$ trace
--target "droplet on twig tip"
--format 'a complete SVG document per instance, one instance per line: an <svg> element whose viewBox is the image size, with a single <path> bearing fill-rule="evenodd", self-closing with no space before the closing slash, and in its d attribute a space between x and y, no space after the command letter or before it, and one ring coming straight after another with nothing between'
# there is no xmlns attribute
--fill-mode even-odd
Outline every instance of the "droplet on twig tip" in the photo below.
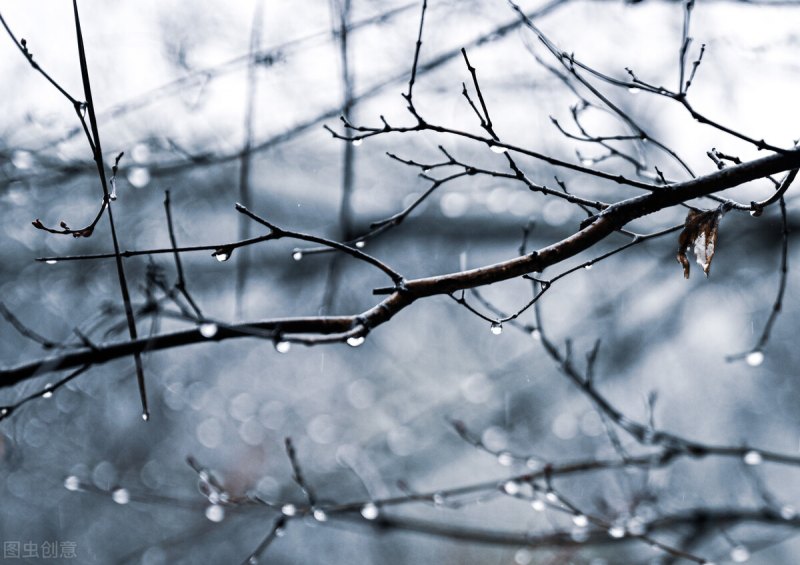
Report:
<svg viewBox="0 0 800 565"><path fill-rule="evenodd" d="M764 354L760 351L756 350L751 352L746 355L745 360L748 365L752 367L756 367L761 365L764 360Z"/></svg>
<svg viewBox="0 0 800 565"><path fill-rule="evenodd" d="M73 475L69 475L64 481L64 486L67 490L72 491L76 491L80 489L80 481L77 476Z"/></svg>
<svg viewBox="0 0 800 565"><path fill-rule="evenodd" d="M221 505L213 504L207 507L205 511L205 515L208 520L216 523L220 522L224 519L225 515L225 509Z"/></svg>

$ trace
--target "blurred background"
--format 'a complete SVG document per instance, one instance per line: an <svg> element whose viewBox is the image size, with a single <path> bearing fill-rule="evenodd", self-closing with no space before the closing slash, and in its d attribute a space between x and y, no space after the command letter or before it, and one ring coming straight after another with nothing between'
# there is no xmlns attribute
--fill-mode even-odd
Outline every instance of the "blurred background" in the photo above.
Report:
<svg viewBox="0 0 800 565"><path fill-rule="evenodd" d="M322 501L336 503L402 494L398 481L425 492L524 473L526 463L495 458L460 439L447 419L460 419L491 450L528 454L552 463L615 455L599 415L530 334L507 325L501 333L445 296L418 302L370 334L363 346L294 347L281 355L269 340L241 339L183 347L144 355L152 420L143 424L131 358L96 366L49 398L30 402L0 424L0 540L28 542L75 541L80 564L240 563L269 531L274 512L228 507L211 514L187 455L209 468L231 494L304 503L282 444L291 436L307 480ZM377 136L354 148L323 130L324 123L338 130L343 107L357 125L414 125L404 100L419 23L419 3L373 0L323 2L119 1L82 0L79 7L107 167L122 152L114 213L123 250L170 247L162 200L169 189L179 245L212 245L262 233L255 225L244 227L233 203L247 199L252 210L284 228L342 239L366 232L370 223L399 211L431 185L413 169L386 157L386 151L426 164L441 160L439 144L463 162L505 171L505 158L474 142L429 133ZM706 443L756 446L795 455L800 451L796 271L790 271L782 312L757 367L725 358L754 347L778 291L782 225L776 206L759 218L735 212L724 217L710 278L696 264L688 281L676 260L677 234L647 242L557 282L540 303L548 334L561 348L568 337L579 360L602 337L596 370L599 389L627 416L646 421L649 393L658 394L653 413L657 427ZM113 259L44 264L37 257L105 253L113 250L105 218L90 239L51 235L30 226L37 217L47 226L89 224L102 196L88 146L70 104L34 71L5 34L0 39L0 198L2 202L0 298L22 324L54 341L75 341L74 327L99 344L128 337ZM460 90L471 79L458 50L466 46L498 133L504 141L578 164L603 156L596 146L565 138L551 123L550 115L570 130L575 93L535 58L555 62L503 0L429 1L414 103L429 122L482 133ZM695 107L728 126L786 148L797 138L798 8L789 3L719 1L695 5L689 62L707 45L689 97ZM475 176L443 185L399 227L368 243L366 249L411 279L485 265L515 256L529 222L531 247L546 246L573 233L585 215L580 209L503 179ZM384 275L348 258L324 254L292 258L297 243L279 240L236 251L229 262L217 262L207 250L182 255L187 286L207 317L226 322L361 312L377 302L370 289L387 284ZM528 549L445 539L334 519L294 521L264 556L272 563L668 563L660 553L637 541ZM608 519L660 516L698 508L761 508L767 492L781 505L800 505L798 469L766 464L750 470L734 459L682 460L660 471L602 472L559 480L560 491ZM676 89L683 9L678 2L565 1L520 4L560 48L618 79L631 67L642 80ZM696 122L673 101L600 84L600 90L702 175L717 169L705 153L713 148L746 160L761 156L753 147ZM6 0L1 15L43 68L70 93L82 100L72 9L66 2ZM571 528L569 515L536 511L513 497L498 496L457 509L419 504L393 509L393 515L433 520L449 526L540 533ZM731 549L746 545L751 563L795 563L800 547L789 528L732 524L708 531L694 549L717 563L742 558ZM522 157L518 161L533 181L555 187L554 174L579 196L614 202L638 191ZM168 254L125 259L134 304L144 305L159 276L171 284L177 273ZM0 360L6 368L51 354L1 320ZM511 313L531 298L527 282L511 281L481 290L485 299ZM687 173L649 143L626 146L669 178L684 179ZM680 207L643 218L633 228L646 234L681 222L687 212ZM150 312L137 317L141 335L194 325ZM596 135L626 134L618 121L590 108L582 121ZM55 375L44 375L0 392L5 405L42 389ZM766 197L772 186L764 180L729 191L742 203ZM546 277L628 242L617 234L587 254L545 273ZM608 158L597 168L633 177L631 164ZM787 193L790 229L798 226L797 196ZM679 545L692 532L677 528L663 538ZM789 266L800 259L790 239Z"/></svg>

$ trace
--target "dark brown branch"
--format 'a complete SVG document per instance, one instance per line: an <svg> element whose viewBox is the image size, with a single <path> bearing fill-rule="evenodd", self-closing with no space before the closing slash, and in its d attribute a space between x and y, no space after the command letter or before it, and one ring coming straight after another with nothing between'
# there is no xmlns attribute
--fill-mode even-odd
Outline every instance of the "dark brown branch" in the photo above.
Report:
<svg viewBox="0 0 800 565"><path fill-rule="evenodd" d="M602 211L594 222L563 240L523 256L475 269L408 281L399 289L392 287L376 289L375 293L391 295L370 309L355 316L295 318L270 320L243 325L264 329L279 329L286 334L302 333L328 337L323 342L345 341L344 333L354 330L362 321L370 330L390 319L397 313L418 299L430 296L447 294L515 278L553 266L590 248L632 220L695 198L710 194L800 166L800 149L782 154L775 154L681 183L670 185L663 190L645 194L619 202ZM146 339L101 346L95 351L83 350L0 370L0 388L11 386L42 371L50 371L91 363L100 363L147 349L158 350L207 341L196 329ZM218 340L242 336L234 324L230 329L220 331L213 339ZM328 240L301 235L307 241L328 244ZM348 252L358 255L359 250L349 247Z"/></svg>

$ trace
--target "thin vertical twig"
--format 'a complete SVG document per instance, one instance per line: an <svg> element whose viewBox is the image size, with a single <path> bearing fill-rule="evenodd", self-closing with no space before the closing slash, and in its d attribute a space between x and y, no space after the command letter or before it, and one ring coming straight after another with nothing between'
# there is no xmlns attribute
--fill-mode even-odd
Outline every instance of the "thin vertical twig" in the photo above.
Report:
<svg viewBox="0 0 800 565"><path fill-rule="evenodd" d="M97 120L92 95L88 68L78 9L77 0L73 0L73 5L81 73L87 111L90 123L93 145L93 157L96 164L102 187L104 203L107 208L110 228L114 250L117 271L130 338L135 341L138 337L134 315L127 283L112 211L112 205L105 174L103 156ZM133 354L142 408L142 417L146 422L149 417L143 367L140 353L136 352Z"/></svg>

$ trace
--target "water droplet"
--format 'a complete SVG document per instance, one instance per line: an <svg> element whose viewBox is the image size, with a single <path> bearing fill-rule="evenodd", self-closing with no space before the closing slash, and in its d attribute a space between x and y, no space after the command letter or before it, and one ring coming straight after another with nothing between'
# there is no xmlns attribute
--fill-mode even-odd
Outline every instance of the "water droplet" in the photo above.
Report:
<svg viewBox="0 0 800 565"><path fill-rule="evenodd" d="M314 519L320 522L324 522L327 521L327 515L324 510L320 509L316 509L313 511L313 515Z"/></svg>
<svg viewBox="0 0 800 565"><path fill-rule="evenodd" d="M503 325L499 322L493 322L490 327L490 330L493 335L498 335L502 334L503 330Z"/></svg>
<svg viewBox="0 0 800 565"><path fill-rule="evenodd" d="M508 452L501 452L497 458L499 464L503 466L510 466L514 463L514 458L512 454Z"/></svg>
<svg viewBox="0 0 800 565"><path fill-rule="evenodd" d="M541 331L537 329L533 329L530 334L531 338L535 341L541 341L542 337Z"/></svg>
<svg viewBox="0 0 800 565"><path fill-rule="evenodd" d="M295 515L296 513L296 508L294 504L288 503L289 504L284 504L281 508L281 512L286 516L290 517Z"/></svg>
<svg viewBox="0 0 800 565"><path fill-rule="evenodd" d="M220 249L215 251L212 255L215 257L218 262L223 262L227 261L230 257L231 253L227 250Z"/></svg>
<svg viewBox="0 0 800 565"><path fill-rule="evenodd" d="M506 481L503 485L503 491L507 494L512 496L517 495L520 491L520 485L515 481Z"/></svg>
<svg viewBox="0 0 800 565"><path fill-rule="evenodd" d="M507 148L502 146L491 144L490 147L491 151L495 153L500 154L507 152Z"/></svg>
<svg viewBox="0 0 800 565"><path fill-rule="evenodd" d="M754 466L759 465L763 462L763 458L760 452L754 450L750 450L744 454L743 459L744 463L748 465Z"/></svg>
<svg viewBox="0 0 800 565"><path fill-rule="evenodd" d="M617 525L611 527L608 531L609 536L616 539L624 538L626 532L624 527Z"/></svg>
<svg viewBox="0 0 800 565"><path fill-rule="evenodd" d="M355 247L361 249L365 247L365 241L361 240L355 243Z"/></svg>
<svg viewBox="0 0 800 565"><path fill-rule="evenodd" d="M785 520L794 520L797 516L797 511L793 506L789 505L783 505L780 510L781 517Z"/></svg>
<svg viewBox="0 0 800 565"><path fill-rule="evenodd" d="M137 143L131 151L131 156L134 162L139 163L145 162L149 159L150 155L150 149L147 144L143 143Z"/></svg>
<svg viewBox="0 0 800 565"><path fill-rule="evenodd" d="M73 475L69 475L64 481L64 486L67 490L72 491L77 491L80 489L81 485L80 481L78 477Z"/></svg>
<svg viewBox="0 0 800 565"><path fill-rule="evenodd" d="M763 214L763 210L759 209L755 209L750 211L750 215L753 217L759 217Z"/></svg>
<svg viewBox="0 0 800 565"><path fill-rule="evenodd" d="M151 178L149 170L145 167L133 167L128 171L127 178L129 183L136 188L142 188L149 184Z"/></svg>
<svg viewBox="0 0 800 565"><path fill-rule="evenodd" d="M55 265L58 261L55 259L49 259L45 261L46 264L51 265Z"/></svg>
<svg viewBox="0 0 800 565"><path fill-rule="evenodd" d="M291 347L291 343L287 341L277 341L275 344L275 348L278 353L283 353L281 354L287 353L290 351Z"/></svg>
<svg viewBox="0 0 800 565"><path fill-rule="evenodd" d="M122 505L128 504L130 501L130 495L128 490L124 488L117 488L112 491L112 500L116 503Z"/></svg>
<svg viewBox="0 0 800 565"><path fill-rule="evenodd" d="M248 564L251 565L256 565L258 564L258 560L257 557L253 556L251 556L248 560Z"/></svg>
<svg viewBox="0 0 800 565"><path fill-rule="evenodd" d="M356 147L361 146L363 143L363 139L361 138L357 138L359 139L355 139L352 141L352 145Z"/></svg>
<svg viewBox="0 0 800 565"><path fill-rule="evenodd" d="M29 151L21 150L15 150L12 155L12 162L15 167L19 169L27 169L31 167L33 163L33 159L32 155Z"/></svg>
<svg viewBox="0 0 800 565"><path fill-rule="evenodd" d="M631 87L627 89L629 93L634 95L639 93L641 90L640 88L636 87Z"/></svg>
<svg viewBox="0 0 800 565"><path fill-rule="evenodd" d="M217 324L210 322L206 322L199 325L199 331L203 337L209 339L213 337L217 334L218 330Z"/></svg>
<svg viewBox="0 0 800 565"><path fill-rule="evenodd" d="M588 265L587 263L584 267L585 270L591 270L593 265L590 262Z"/></svg>
<svg viewBox="0 0 800 565"><path fill-rule="evenodd" d="M527 549L523 548L518 550L515 554L514 559L514 563L517 565L528 565L533 562L533 552Z"/></svg>
<svg viewBox="0 0 800 565"><path fill-rule="evenodd" d="M374 520L378 517L379 513L379 508L373 503L367 503L362 507L361 512L362 517L367 520Z"/></svg>
<svg viewBox="0 0 800 565"><path fill-rule="evenodd" d="M143 412L141 416L143 421L147 422L148 420L149 422L150 417L149 413L145 412Z"/></svg>
<svg viewBox="0 0 800 565"><path fill-rule="evenodd" d="M756 367L761 365L765 359L764 354L760 351L753 351L748 353L745 359L747 364L752 367Z"/></svg>
<svg viewBox="0 0 800 565"><path fill-rule="evenodd" d="M534 510L538 512L542 512L546 509L546 505L545 502L540 499L537 498L531 502L531 506Z"/></svg>
<svg viewBox="0 0 800 565"><path fill-rule="evenodd" d="M280 527L276 529L275 532L276 537L282 537L284 536L286 532L286 528L282 527Z"/></svg>
<svg viewBox="0 0 800 565"><path fill-rule="evenodd" d="M225 509L221 505L213 504L207 507L205 511L205 515L207 519L211 521L216 523L220 522L224 519L225 515Z"/></svg>
<svg viewBox="0 0 800 565"><path fill-rule="evenodd" d="M44 393L43 391L42 397L46 399L52 398L53 394L52 387L53 386L51 383L47 383L44 388Z"/></svg>
<svg viewBox="0 0 800 565"><path fill-rule="evenodd" d="M353 336L347 339L347 344L352 347L357 347L361 345L365 342L365 337L363 336Z"/></svg>
<svg viewBox="0 0 800 565"><path fill-rule="evenodd" d="M582 528L586 527L588 524L588 520L587 516L580 514L572 516L572 520L575 526Z"/></svg>
<svg viewBox="0 0 800 565"><path fill-rule="evenodd" d="M445 496L441 493L435 493L432 497L432 502L437 506L442 506L444 505L446 501Z"/></svg>
<svg viewBox="0 0 800 565"><path fill-rule="evenodd" d="M750 557L750 552L746 546L740 545L733 548L730 554L731 560L737 563L742 563L748 561Z"/></svg>
<svg viewBox="0 0 800 565"><path fill-rule="evenodd" d="M584 158L586 159L581 159L581 164L586 167L593 165L596 162L592 159Z"/></svg>
<svg viewBox="0 0 800 565"><path fill-rule="evenodd" d="M558 496L555 492L551 491L548 491L545 496L546 500L554 504L559 503L560 501Z"/></svg>
<svg viewBox="0 0 800 565"><path fill-rule="evenodd" d="M302 260L303 256L303 255L302 251L296 250L298 251L294 251L292 255L293 260L298 261Z"/></svg>

